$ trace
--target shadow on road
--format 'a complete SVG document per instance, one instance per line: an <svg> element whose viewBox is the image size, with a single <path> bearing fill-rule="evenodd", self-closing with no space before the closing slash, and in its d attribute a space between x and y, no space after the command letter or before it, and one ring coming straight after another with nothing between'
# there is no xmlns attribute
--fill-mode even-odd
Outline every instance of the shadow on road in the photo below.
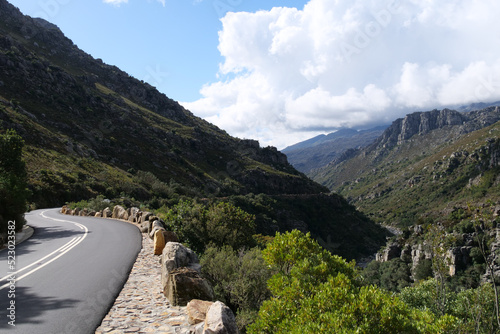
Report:
<svg viewBox="0 0 500 334"><path fill-rule="evenodd" d="M47 240L53 240L63 238L68 238L68 242L71 238L80 236L86 233L83 230L69 230L60 226L51 226L49 227L38 227L34 228L34 233L32 237L26 242L21 243L16 246L16 256L20 256L26 254L33 253L31 252L36 251L34 246L41 244ZM6 248L0 251L0 258L2 255L2 253L6 252ZM90 230L88 233L92 233Z"/></svg>
<svg viewBox="0 0 500 334"><path fill-rule="evenodd" d="M53 297L41 296L34 293L30 292L31 288L15 286L15 298L9 298L9 289L4 289L0 290L0 332L4 329L13 329L18 328L24 324L37 325L43 323L43 314L51 310L59 310L72 307L79 301L71 299L61 299ZM8 309L12 300L15 301L15 323L16 327L9 325L10 318L7 316L12 312Z"/></svg>

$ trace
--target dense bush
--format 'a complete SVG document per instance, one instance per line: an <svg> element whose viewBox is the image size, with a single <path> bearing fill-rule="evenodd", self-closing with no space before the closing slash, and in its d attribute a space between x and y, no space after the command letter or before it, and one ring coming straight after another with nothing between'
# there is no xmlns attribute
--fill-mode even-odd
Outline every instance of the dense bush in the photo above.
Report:
<svg viewBox="0 0 500 334"><path fill-rule="evenodd" d="M457 293L448 289L446 292L444 310L439 300L439 284L436 279L432 278L421 282L414 286L403 289L398 297L409 306L421 310L429 310L436 316L440 315L443 311L447 314L459 319L457 326L461 333L497 333L498 327L495 317L494 308L495 298L493 288L488 284L482 285L476 289L470 289L462 290Z"/></svg>
<svg viewBox="0 0 500 334"><path fill-rule="evenodd" d="M269 292L266 285L267 280L271 277L271 272L263 260L261 250L257 248L236 251L230 246L217 247L213 246L208 246L200 260L203 275L210 281L214 289L217 299L223 301L235 312L238 325L240 331L244 331L246 326L254 321L258 311L263 301L269 297Z"/></svg>
<svg viewBox="0 0 500 334"><path fill-rule="evenodd" d="M376 285L386 290L390 291L397 292L406 287L411 285L412 281L410 277L411 273L409 265L400 259L396 258L386 262L372 261L368 265L363 271L363 275L366 284L371 284Z"/></svg>
<svg viewBox="0 0 500 334"><path fill-rule="evenodd" d="M296 230L285 234L278 234L264 251L264 260L278 271L267 283L273 296L262 304L257 321L249 327L249 333L435 333L452 332L457 327L457 319L449 315L438 317L429 312L410 307L397 298L374 286L361 286L358 275L353 263L348 263L340 257L331 254L322 248L308 236Z"/></svg>
<svg viewBox="0 0 500 334"><path fill-rule="evenodd" d="M236 250L242 247L251 247L255 246L255 241L252 236L255 234L255 217L239 208L231 204L223 202L210 204L206 206L200 203L189 201L180 201L178 204L169 209L164 216L165 221L170 228L178 234L179 238L197 253L202 254L210 243L220 247L226 245L231 247Z"/></svg>
<svg viewBox="0 0 500 334"><path fill-rule="evenodd" d="M73 209L77 208L82 209L89 209L89 210L98 212L103 210L108 207L112 208L115 205L108 199L107 199L102 195L98 195L97 197L87 200L82 200L78 202L71 202L67 204L69 208Z"/></svg>
<svg viewBox="0 0 500 334"><path fill-rule="evenodd" d="M16 230L20 230L25 223L24 214L27 209L27 199L29 195L27 188L27 180L25 164L22 158L22 153L24 142L22 138L13 130L9 130L0 136L0 233L5 233L7 230L8 221L15 221Z"/></svg>
<svg viewBox="0 0 500 334"><path fill-rule="evenodd" d="M419 262L416 266L414 276L417 281L428 279L428 278L433 277L432 266L432 260L430 259L423 259L419 261Z"/></svg>

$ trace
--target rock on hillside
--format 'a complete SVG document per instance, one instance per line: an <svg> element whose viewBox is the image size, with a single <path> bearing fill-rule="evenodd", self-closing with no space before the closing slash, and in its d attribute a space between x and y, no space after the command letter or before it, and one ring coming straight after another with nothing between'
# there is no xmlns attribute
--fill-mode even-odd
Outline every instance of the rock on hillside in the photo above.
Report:
<svg viewBox="0 0 500 334"><path fill-rule="evenodd" d="M417 112L410 114L403 118L397 119L377 140L375 144L376 149L387 148L391 148L397 145L400 145L414 136L418 135L422 136L434 130L455 127L457 127L458 133L466 133L480 129L490 125L500 120L500 114L496 106L492 106L482 110L463 113L453 110L448 109L438 110L437 109L426 112ZM368 149L374 149L373 146Z"/></svg>

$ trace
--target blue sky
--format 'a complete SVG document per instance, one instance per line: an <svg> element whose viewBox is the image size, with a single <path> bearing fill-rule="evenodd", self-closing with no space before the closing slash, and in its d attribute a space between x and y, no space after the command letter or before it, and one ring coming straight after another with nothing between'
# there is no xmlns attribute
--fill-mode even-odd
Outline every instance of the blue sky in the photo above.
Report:
<svg viewBox="0 0 500 334"><path fill-rule="evenodd" d="M237 137L258 139L262 146L271 145L282 148L322 133L328 133L340 127L366 128L390 122L413 111L500 100L500 11L500 2L496 0L302 0L277 1L241 0L9 0L25 14L46 19L56 25L83 50L149 83L193 112Z"/></svg>
<svg viewBox="0 0 500 334"><path fill-rule="evenodd" d="M35 17L41 17L55 24L79 47L96 58L100 58L108 64L115 65L137 78L145 79L170 97L178 101L193 101L201 97L199 91L203 84L216 80L218 65L223 60L218 50L218 32L222 27L220 19L229 11L253 11L269 9L287 3L303 7L304 1L220 0L213 1L187 0L132 0L126 1L84 0L8 0L25 14Z"/></svg>

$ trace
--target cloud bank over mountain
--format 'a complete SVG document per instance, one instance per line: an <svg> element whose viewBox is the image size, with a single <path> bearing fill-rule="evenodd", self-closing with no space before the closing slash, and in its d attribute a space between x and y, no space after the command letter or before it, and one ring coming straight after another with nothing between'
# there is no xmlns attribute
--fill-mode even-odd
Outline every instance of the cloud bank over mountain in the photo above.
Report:
<svg viewBox="0 0 500 334"><path fill-rule="evenodd" d="M216 81L201 87L201 100L182 104L195 113L238 137L259 139L263 145L270 144L281 148L321 132L344 126L363 127L386 123L411 111L437 107L500 100L500 22L497 18L500 13L500 3L494 0L480 1L420 1L310 0L303 9L279 7L268 11L227 13L221 20L223 26L219 34L219 50L224 59L220 66Z"/></svg>

